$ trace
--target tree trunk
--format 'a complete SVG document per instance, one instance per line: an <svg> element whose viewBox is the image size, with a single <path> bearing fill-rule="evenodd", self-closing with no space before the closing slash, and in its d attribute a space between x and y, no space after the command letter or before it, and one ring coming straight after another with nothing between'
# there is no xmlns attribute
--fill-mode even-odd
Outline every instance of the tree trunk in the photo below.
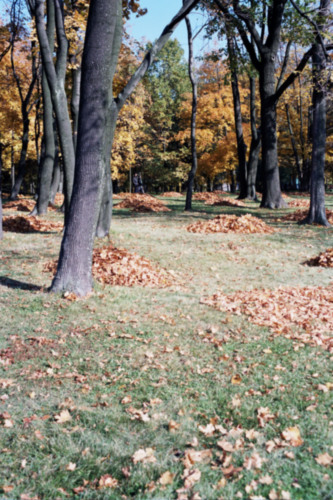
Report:
<svg viewBox="0 0 333 500"><path fill-rule="evenodd" d="M54 204L55 198L55 197L59 189L61 182L61 172L59 158L59 153L57 144L57 140L55 143L56 146L55 151L55 158L53 171L51 187L50 188L50 202Z"/></svg>
<svg viewBox="0 0 333 500"><path fill-rule="evenodd" d="M318 40L313 46L312 62L313 70L313 89L312 106L313 112L312 135L311 181L310 192L310 207L308 215L303 223L310 224L314 223L329 227L331 225L327 222L325 207L325 181L324 177L325 163L326 133L326 105L327 77L325 70L327 65L326 61L326 57L321 45ZM328 16L328 9L330 4L330 0L321 0L321 13L324 18Z"/></svg>
<svg viewBox="0 0 333 500"><path fill-rule="evenodd" d="M256 184L258 164L259 157L261 144L261 134L260 129L257 128L256 119L256 82L254 77L250 76L250 110L251 132L251 141L248 165L247 166L247 198L253 200L257 200L256 191Z"/></svg>
<svg viewBox="0 0 333 500"><path fill-rule="evenodd" d="M71 108L71 112L73 124L73 137L74 151L76 151L77 141L78 122L79 110L80 95L81 75L81 65L80 65L72 70L72 87ZM78 64L74 57L73 64Z"/></svg>
<svg viewBox="0 0 333 500"><path fill-rule="evenodd" d="M187 28L189 53L188 60L188 69L189 77L191 82L192 90L192 102L191 125L191 155L192 163L190 171L188 175L188 181L186 197L185 210L188 211L192 209L192 198L194 183L194 179L196 174L198 161L197 160L196 135L196 126L197 104L197 83L195 78L193 65L194 61L193 50L193 37L191 23L188 15L185 19Z"/></svg>
<svg viewBox="0 0 333 500"><path fill-rule="evenodd" d="M296 142L294 134L290 117L289 107L288 102L286 105L285 103L285 108L288 126L289 133L292 146L293 152L295 158L296 166L297 173L300 180L301 185L302 183L303 173L300 164L299 154L298 154Z"/></svg>
<svg viewBox="0 0 333 500"><path fill-rule="evenodd" d="M237 178L240 191L238 199L244 199L247 195L247 182L246 159L246 145L244 140L242 118L241 106L238 81L237 66L234 43L234 40L231 35L227 34L228 49L231 71L231 82L233 98L235 129L237 144L238 161Z"/></svg>
<svg viewBox="0 0 333 500"><path fill-rule="evenodd" d="M57 59L56 68L54 67L53 58L44 24L44 0L36 0L35 9L36 27L40 48L43 66L50 90L53 107L55 113L64 165L65 189L65 194L66 216L67 216L73 187L74 169L75 159L71 125L69 115L67 99L65 88L65 81L68 45L64 30L62 8L63 4L62 0L55 0L55 14L58 45Z"/></svg>
<svg viewBox="0 0 333 500"><path fill-rule="evenodd" d="M53 112L53 108L50 90L45 72L43 69L42 81L43 103L43 126L44 132L43 136L44 146L44 153L40 168L37 205L37 214L41 215L46 213L50 199L50 195L52 179L52 175L54 167L55 155L55 138ZM54 3L53 0L47 0L47 35L50 49L53 53L54 47L55 17Z"/></svg>
<svg viewBox="0 0 333 500"><path fill-rule="evenodd" d="M287 206L281 195L280 180L278 164L277 139L276 128L276 100L274 99L275 89L275 67L274 63L275 59L269 50L263 58L260 74L261 119L262 158L264 181L264 187L261 207L270 209L283 208Z"/></svg>
<svg viewBox="0 0 333 500"><path fill-rule="evenodd" d="M23 120L23 128L22 143L17 175L16 176L14 185L12 188L9 200L16 200L20 190L26 171L26 160L27 152L29 141L29 131L30 121L27 114L26 110L22 110Z"/></svg>
<svg viewBox="0 0 333 500"><path fill-rule="evenodd" d="M4 239L3 238L3 226L2 219L3 221L2 204L2 144L0 141L0 240Z"/></svg>
<svg viewBox="0 0 333 500"><path fill-rule="evenodd" d="M89 11L82 65L82 79L74 187L69 214L61 249L57 272L51 287L51 291L72 291L79 295L85 295L92 290L92 257L93 245L102 191L101 186L105 170L105 126L112 101L112 88L110 84L113 80L121 44L122 20L122 0L91 0Z"/></svg>

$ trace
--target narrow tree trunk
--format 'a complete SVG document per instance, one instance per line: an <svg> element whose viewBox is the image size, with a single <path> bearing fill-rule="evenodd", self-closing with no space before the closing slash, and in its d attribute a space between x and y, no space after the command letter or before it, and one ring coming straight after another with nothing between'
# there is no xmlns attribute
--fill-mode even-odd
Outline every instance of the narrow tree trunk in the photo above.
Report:
<svg viewBox="0 0 333 500"><path fill-rule="evenodd" d="M75 172L75 182L68 219L62 244L57 272L51 287L51 291L61 291L66 290L73 291L79 295L85 295L91 291L92 285L92 277L91 273L93 244L99 210L102 191L101 186L105 170L105 126L112 101L112 84L121 44L122 18L122 0L91 0L89 11L82 65L82 80L77 148Z"/></svg>
<svg viewBox="0 0 333 500"><path fill-rule="evenodd" d="M190 20L188 16L185 18L187 29L189 54L188 59L188 69L189 77L191 82L192 90L192 102L191 125L191 155L192 163L190 171L188 175L188 181L186 199L185 208L186 212L192 209L192 198L194 183L194 179L196 174L198 161L197 160L196 135L196 126L197 104L197 82L194 73L193 38L192 29Z"/></svg>
<svg viewBox="0 0 333 500"><path fill-rule="evenodd" d="M56 193L57 195L61 181L61 172L59 158L59 153L57 144L56 142L55 155L54 167L53 170L52 181L50 189L50 202L54 204Z"/></svg>
<svg viewBox="0 0 333 500"><path fill-rule="evenodd" d="M290 117L289 106L290 105L286 104L285 107L286 114L288 126L289 133L293 151L294 156L296 164L297 173L299 177L301 184L303 175L300 163L299 155L297 149L296 142L294 134Z"/></svg>
<svg viewBox="0 0 333 500"><path fill-rule="evenodd" d="M54 129L53 108L51 94L45 71L43 69L42 81L43 103L43 127L44 133L43 137L44 145L44 153L40 167L39 184L38 188L37 211L39 215L46 213L50 199L50 194L55 157L55 136ZM50 49L53 53L54 47L55 21L55 12L53 0L47 0L47 36Z"/></svg>
<svg viewBox="0 0 333 500"><path fill-rule="evenodd" d="M4 239L3 238L3 226L2 219L3 221L2 204L2 144L0 141L0 240Z"/></svg>
<svg viewBox="0 0 333 500"><path fill-rule="evenodd" d="M72 70L72 87L71 108L71 112L73 124L73 139L74 149L76 152L77 140L78 124L79 108L80 96L81 74L81 65L80 65ZM72 64L78 64L75 59Z"/></svg>
<svg viewBox="0 0 333 500"><path fill-rule="evenodd" d="M247 195L247 182L246 159L246 145L244 139L242 120L241 104L240 99L238 79L237 68L237 64L235 52L234 41L231 35L227 34L228 49L231 71L231 82L233 98L234 116L237 145L238 162L237 177L240 191L238 199L244 199Z"/></svg>
<svg viewBox="0 0 333 500"><path fill-rule="evenodd" d="M17 174L15 180L14 186L12 188L9 200L16 200L20 190L26 171L26 160L27 152L29 141L29 131L30 121L27 114L25 110L22 111L23 117L23 126L22 143L20 157Z"/></svg>
<svg viewBox="0 0 333 500"><path fill-rule="evenodd" d="M278 162L276 124L276 102L274 98L275 90L275 74L274 59L269 50L263 59L260 75L261 118L262 159L263 167L264 183L263 198L260 207L273 209L286 207L286 204L281 195L280 180Z"/></svg>
<svg viewBox="0 0 333 500"><path fill-rule="evenodd" d="M256 191L256 184L258 164L259 157L261 144L261 136L260 129L257 128L256 119L256 82L254 77L250 76L250 110L251 132L251 141L248 165L247 166L247 198L253 200L257 200Z"/></svg>

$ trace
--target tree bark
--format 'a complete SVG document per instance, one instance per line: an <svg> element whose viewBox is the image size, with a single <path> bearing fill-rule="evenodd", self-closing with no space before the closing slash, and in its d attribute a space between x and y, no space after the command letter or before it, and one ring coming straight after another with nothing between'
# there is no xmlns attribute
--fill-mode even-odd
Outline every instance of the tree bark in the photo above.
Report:
<svg viewBox="0 0 333 500"><path fill-rule="evenodd" d="M4 239L3 238L3 220L2 201L2 144L0 141L0 240Z"/></svg>
<svg viewBox="0 0 333 500"><path fill-rule="evenodd" d="M250 111L251 133L251 141L248 165L247 166L247 198L253 200L257 200L256 191L256 184L258 163L260 151L261 143L261 134L260 129L257 128L256 119L256 84L255 77L250 76Z"/></svg>
<svg viewBox="0 0 333 500"><path fill-rule="evenodd" d="M101 195L101 184L105 170L105 126L112 101L112 84L121 44L122 18L122 0L92 0L90 4L82 65L82 78L75 177L72 201L61 249L57 273L51 287L52 292L65 290L72 291L79 295L85 295L92 290L92 252Z"/></svg>
<svg viewBox="0 0 333 500"><path fill-rule="evenodd" d="M44 153L41 162L36 210L39 215L45 214L47 211L50 198L51 185L55 159L55 138L53 112L53 108L50 90L45 71L43 69L42 82L43 106L43 128L44 132L43 136L44 148ZM54 47L55 17L54 3L53 0L47 0L47 36L50 49L53 53Z"/></svg>
<svg viewBox="0 0 333 500"><path fill-rule="evenodd" d="M190 171L188 175L188 181L186 197L185 210L188 211L192 209L192 199L194 183L194 179L196 174L198 162L197 158L196 137L196 126L197 104L197 82L194 73L193 37L191 23L188 15L185 19L187 28L189 54L188 59L188 71L192 89L192 100L191 123L191 158L192 162Z"/></svg>
<svg viewBox="0 0 333 500"><path fill-rule="evenodd" d="M71 125L69 115L67 99L65 88L66 65L67 61L68 43L65 35L62 10L63 4L63 0L54 0L55 10L55 20L58 46L56 68L54 67L53 58L44 24L44 0L36 0L35 4L34 13L36 21L36 27L40 48L43 66L50 90L53 107L55 113L64 165L65 189L65 203L66 209L65 216L67 216L73 187L74 171L75 159Z"/></svg>
<svg viewBox="0 0 333 500"><path fill-rule="evenodd" d="M72 64L78 64L78 66L72 69L72 87L71 108L71 112L73 124L73 137L74 151L76 151L77 141L78 124L79 108L80 97L81 75L81 65L76 60L75 55L72 61Z"/></svg>
<svg viewBox="0 0 333 500"><path fill-rule="evenodd" d="M246 145L244 139L241 106L239 90L237 67L237 63L235 51L235 43L231 34L229 34L227 29L227 40L229 57L231 72L231 82L233 98L234 116L237 147L238 161L237 178L240 191L238 199L244 199L247 195L247 182L246 159Z"/></svg>
<svg viewBox="0 0 333 500"><path fill-rule="evenodd" d="M326 111L327 75L324 73L327 66L326 56L317 34L317 39L313 46L312 58L313 78L313 89L312 106L313 112L312 135L311 179L310 194L310 208L307 216L303 223L310 224L314 223L328 227L331 227L326 217L325 202L325 181L324 177L325 163L326 135ZM321 0L320 5L321 17L325 20L329 18L329 14L330 0ZM320 27L323 31L324 23L323 22Z"/></svg>

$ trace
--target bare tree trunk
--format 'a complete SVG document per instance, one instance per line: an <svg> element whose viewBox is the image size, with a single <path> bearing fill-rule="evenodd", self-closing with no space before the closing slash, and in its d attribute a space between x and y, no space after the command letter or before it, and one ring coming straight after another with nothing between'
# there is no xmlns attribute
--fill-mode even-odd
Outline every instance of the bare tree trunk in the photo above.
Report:
<svg viewBox="0 0 333 500"><path fill-rule="evenodd" d="M77 142L78 122L79 108L80 96L81 74L81 63L77 62L75 56L72 61L72 64L77 65L72 71L72 87L71 108L71 112L73 124L73 136L74 150L76 151Z"/></svg>
<svg viewBox="0 0 333 500"><path fill-rule="evenodd" d="M240 191L238 199L244 199L247 195L247 181L246 158L246 145L244 139L241 106L239 90L237 67L237 63L235 51L235 42L232 36L227 32L227 37L228 49L231 72L231 82L233 98L234 116L237 145L238 161L237 178Z"/></svg>
<svg viewBox="0 0 333 500"><path fill-rule="evenodd" d="M192 198L194 183L194 179L196 174L198 161L197 160L196 135L196 126L197 104L197 82L194 73L193 39L192 29L190 20L188 16L185 19L187 28L189 53L188 60L188 69L189 77L191 82L192 90L192 102L191 125L191 155L192 163L190 171L188 175L188 181L186 198L185 209L187 211L192 209ZM185 3L183 0L183 4Z"/></svg>
<svg viewBox="0 0 333 500"><path fill-rule="evenodd" d="M324 177L325 163L326 135L326 98L328 79L325 70L327 66L326 55L323 50L323 48L317 37L317 41L313 46L312 60L313 74L313 92L312 103L313 113L312 136L311 180L310 193L310 207L308 215L303 222L309 224L316 223L328 227L330 226L326 217L325 202L325 181ZM321 0L320 7L322 19L326 20L329 16L330 0ZM323 23L320 27L322 31L324 27Z"/></svg>
<svg viewBox="0 0 333 500"><path fill-rule="evenodd" d="M289 107L288 102L286 105L285 103L285 108L288 126L289 133L292 146L293 152L295 158L297 173L299 177L301 183L302 185L302 181L303 173L300 164L299 154L298 154L295 137L294 134L290 117Z"/></svg>
<svg viewBox="0 0 333 500"><path fill-rule="evenodd" d="M261 143L261 134L260 129L257 128L256 119L256 83L255 78L251 76L250 79L250 110L251 132L251 141L248 165L247 166L247 198L253 200L257 200L256 191L256 184L258 163L260 151Z"/></svg>

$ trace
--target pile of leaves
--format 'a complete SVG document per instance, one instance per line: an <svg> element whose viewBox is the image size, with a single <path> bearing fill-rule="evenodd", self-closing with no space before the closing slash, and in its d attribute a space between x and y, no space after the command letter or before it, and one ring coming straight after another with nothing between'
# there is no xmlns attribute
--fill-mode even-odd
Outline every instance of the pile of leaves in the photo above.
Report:
<svg viewBox="0 0 333 500"><path fill-rule="evenodd" d="M291 207L304 207L306 208L310 206L310 201L306 199L294 199L290 201L288 201L288 206Z"/></svg>
<svg viewBox="0 0 333 500"><path fill-rule="evenodd" d="M170 211L170 209L160 200L149 195L143 194L129 194L123 201L117 204L114 208L118 209L121 208L128 208L135 212L161 212Z"/></svg>
<svg viewBox="0 0 333 500"><path fill-rule="evenodd" d="M33 216L7 216L3 218L3 227L4 231L16 232L19 233L40 232L61 231L63 228L63 222L56 222L43 219Z"/></svg>
<svg viewBox="0 0 333 500"><path fill-rule="evenodd" d="M183 195L182 193L176 192L164 192L166 193L162 193L160 196L169 198L182 197Z"/></svg>
<svg viewBox="0 0 333 500"><path fill-rule="evenodd" d="M104 284L110 285L127 286L157 287L161 288L173 285L175 281L175 277L170 273L163 269L157 269L149 260L134 253L131 253L125 249L119 249L111 245L94 249L93 254L93 261L92 272L95 279ZM57 260L45 264L43 270L55 274L57 267Z"/></svg>
<svg viewBox="0 0 333 500"><path fill-rule="evenodd" d="M17 200L9 201L4 204L3 209L6 210L14 210L18 211L31 212L35 206L36 202L35 200L31 199L19 199Z"/></svg>
<svg viewBox="0 0 333 500"><path fill-rule="evenodd" d="M211 297L201 299L201 303L211 306L221 311L230 312L237 315L245 314L253 324L268 327L278 334L284 334L288 337L315 346L324 346L333 353L333 337L328 337L323 334L333 331L333 286L328 287L306 287L302 288L288 287L280 287L276 290L262 289L255 289L251 291L240 291L228 295L221 293L215 294ZM294 330L296 326L299 333Z"/></svg>
<svg viewBox="0 0 333 500"><path fill-rule="evenodd" d="M323 252L322 252L317 256L310 259L305 262L306 265L310 266L329 267L333 267L333 248L328 248L328 249Z"/></svg>
<svg viewBox="0 0 333 500"><path fill-rule="evenodd" d="M296 210L294 213L288 214L280 218L281 221L293 221L298 222L303 220L307 217L308 213L308 210ZM333 210L326 210L326 215L327 219L330 224L333 224Z"/></svg>
<svg viewBox="0 0 333 500"><path fill-rule="evenodd" d="M190 225L187 227L187 231L194 233L202 233L206 234L213 233L230 233L228 232L245 234L262 233L268 234L276 232L276 230L268 225L260 219L248 214L239 217L234 215L220 215L208 221L200 221Z"/></svg>
<svg viewBox="0 0 333 500"><path fill-rule="evenodd" d="M201 193L197 193L193 194L193 198L194 200L206 202L208 204L212 204L215 202L219 201L221 198L221 197L218 193L214 192L199 192Z"/></svg>
<svg viewBox="0 0 333 500"><path fill-rule="evenodd" d="M63 205L64 201L64 195L61 193L56 193L54 201L54 205L61 206Z"/></svg>
<svg viewBox="0 0 333 500"><path fill-rule="evenodd" d="M120 193L114 194L113 195L113 199L123 199L129 196L131 196L131 193L121 192Z"/></svg>
<svg viewBox="0 0 333 500"><path fill-rule="evenodd" d="M213 202L209 201L206 201L205 203L206 205L221 206L229 206L234 207L232 206L240 207L244 207L246 206L244 202L240 200L235 199L231 198L223 197Z"/></svg>

